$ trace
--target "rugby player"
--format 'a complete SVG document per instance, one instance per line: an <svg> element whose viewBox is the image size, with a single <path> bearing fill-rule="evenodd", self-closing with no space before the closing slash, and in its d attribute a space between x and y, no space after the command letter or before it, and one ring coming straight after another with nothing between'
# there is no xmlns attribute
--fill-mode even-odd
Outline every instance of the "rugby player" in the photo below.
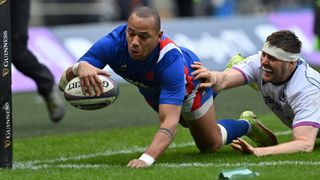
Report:
<svg viewBox="0 0 320 180"><path fill-rule="evenodd" d="M235 149L245 153L250 153L259 156L301 152L309 152L313 151L316 138L320 137L319 133L320 123L320 74L308 65L299 55L301 51L302 43L293 32L286 30L282 30L273 33L268 36L260 52L246 58L241 62L222 72L213 71L209 71L198 63L192 66L196 71L192 72L196 79L204 78L206 81L200 84L201 89L211 87L217 92L246 84L256 84L263 98L265 103L284 124L292 129L292 141L268 147L254 147L241 138L234 140L231 146ZM247 111L241 115L247 117L256 118L253 112Z"/></svg>
<svg viewBox="0 0 320 180"><path fill-rule="evenodd" d="M198 149L202 152L214 152L219 149L222 145L230 143L236 138L246 134L254 139L257 144L266 145L272 145L277 143L275 136L259 122L255 120L243 120L223 119L217 124L213 103L213 99L217 94L211 90L211 88L198 89L200 81L193 79L191 73L194 69L190 65L195 61L199 61L199 58L191 51L183 47L178 47L171 39L164 35L161 29L160 17L154 9L147 7L140 7L133 12L128 19L128 23L118 27L110 33L100 39L80 58L79 62L65 71L60 80L60 88L63 89L68 81L77 76L81 79L81 84L84 93L93 94L87 89L94 89L96 95L101 95L102 86L101 82L97 76L99 74L110 75L103 68L108 65L119 75L129 82L136 86L147 102L153 109L159 113L160 128L155 133L151 142L140 158L131 160L128 164L129 167L136 168L146 167L152 165L157 158L165 151L172 142L176 134L176 128L179 123L186 127L188 127Z"/></svg>

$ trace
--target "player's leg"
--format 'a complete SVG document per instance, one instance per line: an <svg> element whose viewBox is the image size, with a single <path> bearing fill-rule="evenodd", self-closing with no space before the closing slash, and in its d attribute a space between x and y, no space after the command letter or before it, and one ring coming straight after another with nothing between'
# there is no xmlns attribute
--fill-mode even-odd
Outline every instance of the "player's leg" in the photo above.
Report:
<svg viewBox="0 0 320 180"><path fill-rule="evenodd" d="M195 120L186 120L184 117L184 123L185 121L188 126L189 130L194 140L196 145L201 152L213 152L219 149L223 144L223 138L221 134L220 129L215 119L215 110L213 105L212 103L210 107L204 115L199 118Z"/></svg>
<svg viewBox="0 0 320 180"><path fill-rule="evenodd" d="M28 23L30 12L30 0L19 1L12 1L11 8L11 20L12 28L11 26L12 36L12 62L17 69L25 75L31 78L36 82L38 89L39 94L43 96L46 102L50 117L52 121L57 122L63 118L64 112L64 105L63 101L59 95L57 86L55 86L54 77L47 67L40 63L34 55L29 51L27 47L28 35Z"/></svg>
<svg viewBox="0 0 320 180"><path fill-rule="evenodd" d="M25 75L33 79L36 83L38 87L38 90L41 95L46 96L50 93L53 87L54 83L54 78L48 68L38 62L37 58L29 51L27 47L28 37L28 23L30 14L29 10L30 6L30 0L26 0L24 1L12 1L11 7L12 25L11 29L12 33L12 61L15 67L21 72Z"/></svg>
<svg viewBox="0 0 320 180"><path fill-rule="evenodd" d="M235 139L244 135L247 134L250 128L248 121L242 120L228 119L216 120L215 109L213 103L205 114L195 120L184 120L187 124L195 142L197 146L201 152L214 152L222 146L231 143Z"/></svg>
<svg viewBox="0 0 320 180"><path fill-rule="evenodd" d="M188 98L186 99L182 108L182 119L179 121L185 123L182 125L187 125L195 142L197 146L201 152L213 152L220 148L222 145L231 143L235 139L244 135L248 132L250 124L249 125L248 121L242 120L227 119L216 121L215 109L213 103L213 97L212 92L209 88L204 90L199 90L194 94L190 94Z"/></svg>
<svg viewBox="0 0 320 180"><path fill-rule="evenodd" d="M225 138L224 144L228 144L230 143L235 139L244 135L245 135L255 142L257 146L262 147L276 145L277 143L277 139L275 135L264 125L260 122L254 113L250 111L245 111L240 115L240 119L236 120L232 119L222 119L217 121L218 125L221 129L222 137Z"/></svg>

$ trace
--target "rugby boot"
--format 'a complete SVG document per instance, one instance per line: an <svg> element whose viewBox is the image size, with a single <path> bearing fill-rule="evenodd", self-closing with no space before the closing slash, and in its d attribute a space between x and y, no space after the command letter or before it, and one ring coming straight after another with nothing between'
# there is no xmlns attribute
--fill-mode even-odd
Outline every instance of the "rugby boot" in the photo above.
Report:
<svg viewBox="0 0 320 180"><path fill-rule="evenodd" d="M65 108L63 100L60 96L59 91L57 86L55 84L52 91L48 96L44 97L46 103L50 118L52 122L56 123L60 121L61 121L64 116L65 110Z"/></svg>
<svg viewBox="0 0 320 180"><path fill-rule="evenodd" d="M251 125L251 130L245 135L248 137L253 141L255 142L258 147L261 147L270 146L278 144L276 136L258 120L255 114L251 111L245 111L240 115L240 119L243 119L248 121Z"/></svg>

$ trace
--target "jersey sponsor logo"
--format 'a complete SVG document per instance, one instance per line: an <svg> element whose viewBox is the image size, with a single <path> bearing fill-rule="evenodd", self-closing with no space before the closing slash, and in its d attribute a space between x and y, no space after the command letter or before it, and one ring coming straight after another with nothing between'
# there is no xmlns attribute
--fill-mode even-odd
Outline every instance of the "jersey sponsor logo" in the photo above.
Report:
<svg viewBox="0 0 320 180"><path fill-rule="evenodd" d="M125 72L127 71L127 64L122 64L120 67L120 71Z"/></svg>
<svg viewBox="0 0 320 180"><path fill-rule="evenodd" d="M274 110L277 111L282 112L282 109L280 104L274 101L271 97L267 96L264 96L264 100L267 105L272 109L270 110Z"/></svg>
<svg viewBox="0 0 320 180"><path fill-rule="evenodd" d="M286 103L287 99L286 98L286 94L284 92L284 90L283 90L280 95L279 97L279 101L282 103Z"/></svg>

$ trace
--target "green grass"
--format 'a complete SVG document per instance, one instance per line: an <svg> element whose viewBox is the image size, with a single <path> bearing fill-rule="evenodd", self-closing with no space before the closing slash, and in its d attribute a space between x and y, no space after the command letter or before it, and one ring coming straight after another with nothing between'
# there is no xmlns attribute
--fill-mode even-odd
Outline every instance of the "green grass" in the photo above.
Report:
<svg viewBox="0 0 320 180"><path fill-rule="evenodd" d="M99 111L90 112L78 110L67 105L67 115L60 124L52 124L49 119L43 102L35 93L17 94L13 95L14 147L14 170L0 170L0 179L217 179L219 172L239 167L246 167L261 174L257 179L318 179L320 172L320 144L319 139L313 153L300 153L284 155L261 157L256 157L249 155L243 155L233 151L230 146L226 146L214 154L199 154L187 129L179 127L174 143L157 161L154 166L146 169L130 169L125 166L131 159L139 157L152 138L158 127L157 115L147 106L142 97L138 94L133 86L123 84L118 100L111 106ZM275 132L283 132L288 130L265 106L262 102L260 95L247 87L222 92L216 99L217 116L221 118L226 117L237 118L243 110L254 110L263 122ZM277 135L279 142L285 142L291 140L291 134Z"/></svg>

